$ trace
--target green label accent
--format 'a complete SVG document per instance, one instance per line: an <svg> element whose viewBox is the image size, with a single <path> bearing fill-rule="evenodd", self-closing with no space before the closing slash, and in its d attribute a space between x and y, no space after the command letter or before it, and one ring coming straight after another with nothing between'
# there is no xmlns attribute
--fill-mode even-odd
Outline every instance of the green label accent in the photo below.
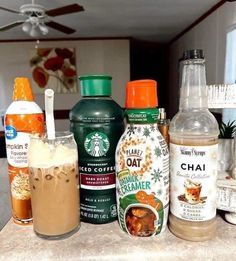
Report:
<svg viewBox="0 0 236 261"><path fill-rule="evenodd" d="M123 178L119 180L120 184L120 187L123 194L124 194L135 191L140 190L149 190L151 189L151 185L150 181L143 181L138 178L138 176L137 176L129 175L131 176L123 177Z"/></svg>
<svg viewBox="0 0 236 261"><path fill-rule="evenodd" d="M158 118L159 112L157 108L153 108L149 109L129 109L127 110L127 114L128 122L131 123L156 123Z"/></svg>
<svg viewBox="0 0 236 261"><path fill-rule="evenodd" d="M89 133L86 137L84 144L85 149L88 154L94 157L99 157L104 156L107 152L110 146L110 144L108 138L104 133L100 132L91 132L93 133Z"/></svg>
<svg viewBox="0 0 236 261"><path fill-rule="evenodd" d="M121 179L125 177L125 176L129 176L130 174L130 173L129 169L125 169L121 171L116 175L118 175L118 179Z"/></svg>

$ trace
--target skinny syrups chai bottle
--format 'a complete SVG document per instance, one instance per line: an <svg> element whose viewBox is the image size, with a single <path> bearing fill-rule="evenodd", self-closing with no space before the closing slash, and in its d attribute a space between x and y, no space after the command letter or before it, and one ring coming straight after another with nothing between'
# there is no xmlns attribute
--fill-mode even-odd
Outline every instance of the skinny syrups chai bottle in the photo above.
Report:
<svg viewBox="0 0 236 261"><path fill-rule="evenodd" d="M170 197L171 201L170 205L169 228L175 235L181 238L192 241L202 241L213 237L216 229L216 190L218 137L219 131L217 121L208 109L208 105L204 56L202 50L191 50L184 52L182 83L180 91L180 97L179 112L175 115L170 124L169 135L170 133L170 184L171 190Z"/></svg>

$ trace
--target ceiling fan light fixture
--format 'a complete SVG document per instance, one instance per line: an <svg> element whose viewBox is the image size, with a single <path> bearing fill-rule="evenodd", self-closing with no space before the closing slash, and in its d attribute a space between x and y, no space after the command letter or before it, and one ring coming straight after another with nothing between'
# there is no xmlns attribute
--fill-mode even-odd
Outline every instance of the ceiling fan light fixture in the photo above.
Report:
<svg viewBox="0 0 236 261"><path fill-rule="evenodd" d="M39 37L41 35L47 35L49 31L47 27L44 23L44 21L42 21L37 17L30 17L30 18L26 20L22 26L22 30L26 33L32 37Z"/></svg>
<svg viewBox="0 0 236 261"><path fill-rule="evenodd" d="M41 31L38 26L35 26L33 25L29 33L30 36L35 38L40 36L41 35Z"/></svg>
<svg viewBox="0 0 236 261"><path fill-rule="evenodd" d="M44 23L40 23L42 24L39 24L39 28L41 32L43 35L47 35L49 31L49 30L45 24Z"/></svg>
<svg viewBox="0 0 236 261"><path fill-rule="evenodd" d="M28 20L25 21L27 22L24 22L22 26L22 30L26 33L27 33L28 35L31 30L32 29L32 25L30 21Z"/></svg>
<svg viewBox="0 0 236 261"><path fill-rule="evenodd" d="M59 23L53 21L48 17L54 17L84 11L84 7L77 4L71 4L53 9L47 10L42 6L34 3L37 0L32 0L32 3L23 5L20 6L19 11L14 10L0 6L0 10L8 11L9 12L18 14L18 15L26 17L26 20L19 20L9 24L0 27L0 32L5 31L20 25L23 32L24 32L32 37L38 37L41 35L47 35L49 32L48 27L63 33L66 34L71 34L75 32L74 29Z"/></svg>

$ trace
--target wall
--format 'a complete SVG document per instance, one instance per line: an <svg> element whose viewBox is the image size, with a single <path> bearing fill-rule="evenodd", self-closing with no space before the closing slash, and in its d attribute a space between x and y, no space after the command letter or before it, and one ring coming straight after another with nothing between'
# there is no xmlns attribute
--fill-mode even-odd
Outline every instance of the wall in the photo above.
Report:
<svg viewBox="0 0 236 261"><path fill-rule="evenodd" d="M113 98L122 106L124 106L125 83L130 79L130 73L129 40L98 40L83 41L53 42L41 42L38 47L72 47L76 48L77 71L78 75L89 74L110 74L113 78ZM30 68L29 66L30 52L35 46L34 42L21 43L0 43L0 55L1 59L0 66L0 117L1 115L1 111L5 111L11 102L12 96L14 77L23 76L31 78ZM0 230L10 218L11 212L9 193L9 185L7 172L4 171L0 178L0 182L1 186L0 191L0 207L1 211L0 226ZM80 99L79 93L75 94L55 94L55 109L71 109L74 104ZM56 121L56 130L65 130L69 128L69 120ZM41 93L35 96L36 102L44 109L44 97ZM6 161L0 158L0 170L6 170ZM1 129L2 125L0 120L0 131Z"/></svg>
<svg viewBox="0 0 236 261"><path fill-rule="evenodd" d="M171 44L169 51L169 92L171 89L171 96L169 96L169 110L171 118L177 111L178 107L179 92L178 79L178 61L181 57L184 50L197 48L204 50L206 59L207 84L219 84L224 83L224 68L225 64L226 42L226 36L227 32L236 22L236 3L226 3L218 9L199 24L192 29L176 41Z"/></svg>
<svg viewBox="0 0 236 261"><path fill-rule="evenodd" d="M113 86L113 98L122 106L124 106L125 83L130 79L130 73L129 40L83 40L79 41L63 41L39 42L39 48L48 47L74 47L76 50L76 57L77 71L78 75L89 74L110 74L113 78L112 84ZM0 111L5 110L11 102L14 78L20 76L26 76L32 79L29 65L30 51L35 48L36 42L17 42L15 43L0 43L0 55L1 59L0 68ZM80 98L79 92L76 94L55 94L55 109L71 109L75 103L77 103ZM69 120L61 120L56 122L57 130L63 130L68 129L69 124ZM35 96L36 102L44 109L44 97L41 93Z"/></svg>
<svg viewBox="0 0 236 261"><path fill-rule="evenodd" d="M8 174L5 170L7 169L7 163L5 159L1 159L0 157L0 173L1 171L0 180L0 185L1 183L0 190L0 231L6 223L7 223L11 216L11 207L10 194L9 179Z"/></svg>

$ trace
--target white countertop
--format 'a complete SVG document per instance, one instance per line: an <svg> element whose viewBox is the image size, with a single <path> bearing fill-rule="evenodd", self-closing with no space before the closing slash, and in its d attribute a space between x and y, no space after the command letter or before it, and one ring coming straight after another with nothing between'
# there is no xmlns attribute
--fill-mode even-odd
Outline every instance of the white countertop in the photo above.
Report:
<svg viewBox="0 0 236 261"><path fill-rule="evenodd" d="M202 242L189 242L177 238L167 230L162 236L154 238L141 238L131 237L120 230L117 222L103 225L94 225L82 223L80 230L75 234L69 238L57 241L48 241L37 237L32 230L32 226L21 226L14 224L11 219L0 233L0 260L7 261L59 261L64 260L68 261L81 260L103 260L110 261L115 260L124 261L129 260L140 261L183 261L187 260L210 261L220 260L225 261L231 261L236 260L236 246L235 242L236 234L236 227L227 223L218 216L218 228L216 237L210 241Z"/></svg>

